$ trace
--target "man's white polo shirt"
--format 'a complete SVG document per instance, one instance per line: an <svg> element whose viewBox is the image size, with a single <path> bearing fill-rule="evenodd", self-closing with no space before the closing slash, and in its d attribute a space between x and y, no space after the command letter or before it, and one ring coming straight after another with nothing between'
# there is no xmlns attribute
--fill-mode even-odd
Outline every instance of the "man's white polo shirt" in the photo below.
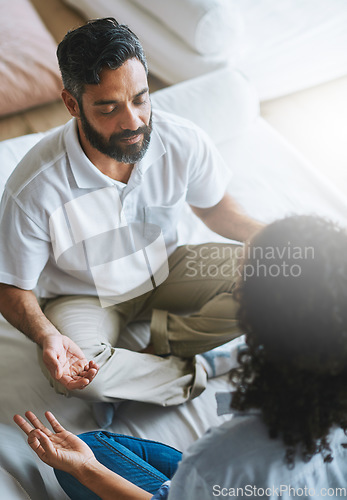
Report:
<svg viewBox="0 0 347 500"><path fill-rule="evenodd" d="M223 196L230 174L218 152L204 132L188 121L173 115L155 110L153 114L153 129L149 147L143 159L135 165L127 184L115 181L100 172L87 158L79 143L75 119L70 121L41 140L21 161L7 182L0 209L0 281L24 289L36 289L41 297L74 294L100 295L97 280L112 294L121 295L126 288L137 287L144 263L152 274L159 273L154 283L163 282L165 271L162 260L176 249L177 241L176 227L185 201L194 206L204 208L216 205ZM138 289L138 296L152 286L153 279ZM123 280L127 286L118 285Z"/></svg>

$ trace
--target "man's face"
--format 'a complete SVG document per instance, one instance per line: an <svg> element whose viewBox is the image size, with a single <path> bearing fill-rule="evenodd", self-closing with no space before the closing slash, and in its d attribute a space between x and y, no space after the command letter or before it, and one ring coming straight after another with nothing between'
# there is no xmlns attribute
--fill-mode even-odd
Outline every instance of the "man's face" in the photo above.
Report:
<svg viewBox="0 0 347 500"><path fill-rule="evenodd" d="M136 59L129 59L117 70L103 69L100 74L100 85L86 85L80 106L80 124L85 138L93 148L119 162L126 163L136 163L143 157L149 145L152 127L151 108L147 78L145 70L141 62Z"/></svg>

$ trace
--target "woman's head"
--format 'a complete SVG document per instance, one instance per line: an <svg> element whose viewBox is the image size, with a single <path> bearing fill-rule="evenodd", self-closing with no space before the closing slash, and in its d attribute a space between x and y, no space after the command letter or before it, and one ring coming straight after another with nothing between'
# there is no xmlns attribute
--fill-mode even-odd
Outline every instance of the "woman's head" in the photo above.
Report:
<svg viewBox="0 0 347 500"><path fill-rule="evenodd" d="M262 346L267 355L273 362L326 374L337 373L347 367L347 232L332 223L321 218L310 216L294 216L272 223L257 234L247 248L242 279L239 283L236 295L240 305L239 319L248 335L249 346Z"/></svg>
<svg viewBox="0 0 347 500"><path fill-rule="evenodd" d="M347 318L347 232L332 223L321 218L310 216L293 216L270 224L256 235L246 249L246 254L242 276L235 291L235 296L239 304L239 321L246 336L248 348L241 358L241 368L231 375L238 388L233 399L233 406L239 409L256 408L261 409L273 437L281 434L288 448L287 458L290 463L290 453L300 444L306 457L329 448L324 444L328 431L334 423L344 428L347 422Z"/></svg>

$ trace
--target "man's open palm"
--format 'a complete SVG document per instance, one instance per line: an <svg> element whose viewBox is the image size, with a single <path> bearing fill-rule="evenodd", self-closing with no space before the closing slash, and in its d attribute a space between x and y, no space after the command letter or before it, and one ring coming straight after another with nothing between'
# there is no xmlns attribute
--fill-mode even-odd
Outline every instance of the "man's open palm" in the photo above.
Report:
<svg viewBox="0 0 347 500"><path fill-rule="evenodd" d="M53 378L58 381L69 390L83 389L91 382L98 372L98 365L93 361L88 361L80 348L68 337L63 335L58 334L46 337L43 344L43 360Z"/></svg>

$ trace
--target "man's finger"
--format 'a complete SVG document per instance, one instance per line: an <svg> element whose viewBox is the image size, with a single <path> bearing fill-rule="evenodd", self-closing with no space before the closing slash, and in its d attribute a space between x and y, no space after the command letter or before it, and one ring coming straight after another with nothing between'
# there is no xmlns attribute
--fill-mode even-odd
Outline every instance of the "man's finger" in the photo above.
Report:
<svg viewBox="0 0 347 500"><path fill-rule="evenodd" d="M64 366L66 365L67 361L68 352L66 347L61 340L64 338L61 335L57 336L53 336L53 339L48 337L47 343L43 345L43 359L52 376L57 380L61 378L64 372Z"/></svg>
<svg viewBox="0 0 347 500"><path fill-rule="evenodd" d="M98 367L97 363L92 360L90 361L88 361L90 362L86 364L84 368L86 372L87 371L93 369L97 370L98 372L99 368L99 365Z"/></svg>
<svg viewBox="0 0 347 500"><path fill-rule="evenodd" d="M74 378L69 375L65 375L60 379L60 383L61 383L69 390L83 389L84 388L90 383L89 379L85 377L78 377Z"/></svg>
<svg viewBox="0 0 347 500"><path fill-rule="evenodd" d="M92 381L95 377L98 372L98 370L96 369L87 369L89 370L85 370L80 373L80 376L84 378L88 378L90 382L91 381Z"/></svg>
<svg viewBox="0 0 347 500"><path fill-rule="evenodd" d="M78 374L74 375L68 374L64 374L59 381L62 384L69 390L83 389L94 379L98 372L98 370L94 368L87 371L83 371Z"/></svg>
<svg viewBox="0 0 347 500"><path fill-rule="evenodd" d="M51 351L45 351L43 355L43 360L52 377L56 380L58 380L62 377L63 373L63 368L60 362L55 355L50 352Z"/></svg>

